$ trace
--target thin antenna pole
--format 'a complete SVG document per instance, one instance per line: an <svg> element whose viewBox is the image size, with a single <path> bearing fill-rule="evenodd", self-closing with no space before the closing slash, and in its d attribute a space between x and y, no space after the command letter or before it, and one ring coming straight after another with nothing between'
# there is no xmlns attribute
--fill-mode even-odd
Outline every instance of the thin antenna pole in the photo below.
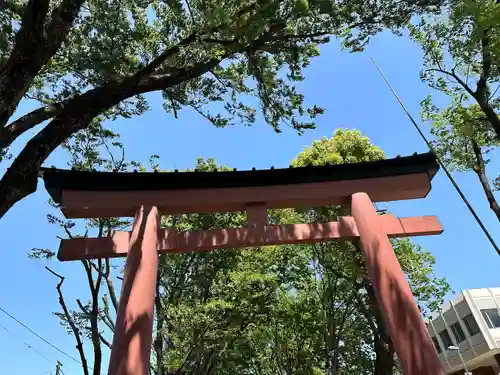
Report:
<svg viewBox="0 0 500 375"><path fill-rule="evenodd" d="M448 178L461 198L492 245L498 254L500 255L500 249L495 242L493 238L477 214L448 170L435 151L434 148L412 116L407 109L404 104L391 85L386 77L383 73L380 68L371 56L371 60L393 94L421 137L427 145L430 150L436 155L436 159Z"/></svg>

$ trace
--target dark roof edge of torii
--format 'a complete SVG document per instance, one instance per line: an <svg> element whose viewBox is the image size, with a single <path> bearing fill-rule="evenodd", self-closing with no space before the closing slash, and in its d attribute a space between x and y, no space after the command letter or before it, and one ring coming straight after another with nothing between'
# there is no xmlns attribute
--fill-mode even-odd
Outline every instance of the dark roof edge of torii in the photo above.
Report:
<svg viewBox="0 0 500 375"><path fill-rule="evenodd" d="M430 182L439 169L436 157L432 152L403 157L399 157L377 161L344 164L258 170L198 172L110 172L67 170L52 168L41 168L41 174L46 188L56 202L62 190L97 191L136 191L225 188L269 186L334 181L366 179L421 173L427 173Z"/></svg>

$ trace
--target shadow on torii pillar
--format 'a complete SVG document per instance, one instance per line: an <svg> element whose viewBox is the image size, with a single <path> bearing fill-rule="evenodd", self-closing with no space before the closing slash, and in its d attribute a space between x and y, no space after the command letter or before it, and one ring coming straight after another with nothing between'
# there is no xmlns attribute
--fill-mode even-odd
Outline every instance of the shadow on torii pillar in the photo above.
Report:
<svg viewBox="0 0 500 375"><path fill-rule="evenodd" d="M359 240L378 303L384 315L386 325L405 375L444 375L441 364L408 284L388 238L441 234L442 228L435 216L400 218L389 215L378 215L372 203L423 198L430 192L432 179L438 170L437 158L431 153L372 162L280 169L222 172L116 173L42 169L46 188L66 218L136 217L131 232L115 232L107 238L81 238L62 240L57 258L61 261L118 257L127 257L109 366L108 375L148 375L152 336L154 302L159 252L207 251L218 248L230 248L297 243L311 243L328 240L346 239ZM247 211L247 227L206 231L180 232L172 228L159 229L160 215L191 213ZM278 208L320 207L334 204L350 205L351 216L338 218L337 222L311 224L269 225L267 210Z"/></svg>

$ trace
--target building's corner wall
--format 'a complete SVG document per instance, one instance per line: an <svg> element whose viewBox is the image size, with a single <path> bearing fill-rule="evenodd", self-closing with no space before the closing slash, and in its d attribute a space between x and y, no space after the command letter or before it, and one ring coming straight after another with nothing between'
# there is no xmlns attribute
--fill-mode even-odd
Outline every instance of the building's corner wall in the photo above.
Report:
<svg viewBox="0 0 500 375"><path fill-rule="evenodd" d="M465 290L452 300L443 305L442 312L434 314L428 325L428 329L431 336L436 339L439 344L440 350L439 357L447 374L452 374L458 371L463 375L463 365L457 350L447 350L448 346L457 346L469 370L477 369L474 374L479 371L477 375L492 371L491 374L500 375L500 362L496 361L495 354L500 360L500 328L489 328L487 323L480 310L495 309L500 313L500 288L486 288L482 289L473 289ZM471 335L465 320L469 315L473 316L466 321L473 320L478 326L474 328L480 331ZM493 324L493 318L487 318L489 324ZM462 330L464 335L459 334Z"/></svg>

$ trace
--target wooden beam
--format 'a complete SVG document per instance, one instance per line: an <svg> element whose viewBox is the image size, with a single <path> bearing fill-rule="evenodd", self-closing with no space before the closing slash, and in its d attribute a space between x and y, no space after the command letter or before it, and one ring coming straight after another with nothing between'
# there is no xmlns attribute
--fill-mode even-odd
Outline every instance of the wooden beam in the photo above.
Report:
<svg viewBox="0 0 500 375"><path fill-rule="evenodd" d="M359 233L352 217L339 217L339 222L334 222L311 224L294 224L265 226L260 230L245 228L238 228L201 231L191 231L179 232L173 228L160 230L158 253L197 251L207 251L215 249L251 247L287 244L310 243L343 238L352 239L359 237ZM108 237L100 238L88 238L62 239L57 258L62 261L89 259L124 257L128 254L130 232L124 231L119 231ZM378 216L381 225L387 235L392 238L441 234L443 229L436 216L428 216L404 218L398 218L388 214Z"/></svg>
<svg viewBox="0 0 500 375"><path fill-rule="evenodd" d="M60 205L62 211L66 218L92 218L125 217L133 216L137 208L143 205L157 206L162 215L186 213L200 213L244 211L249 205L262 204L268 209L279 208L319 207L336 204L348 204L351 195L359 191L366 191L374 202L382 202L422 198L427 195L431 188L428 173L413 174L362 179L266 186L170 190L132 191L95 191L63 190Z"/></svg>

